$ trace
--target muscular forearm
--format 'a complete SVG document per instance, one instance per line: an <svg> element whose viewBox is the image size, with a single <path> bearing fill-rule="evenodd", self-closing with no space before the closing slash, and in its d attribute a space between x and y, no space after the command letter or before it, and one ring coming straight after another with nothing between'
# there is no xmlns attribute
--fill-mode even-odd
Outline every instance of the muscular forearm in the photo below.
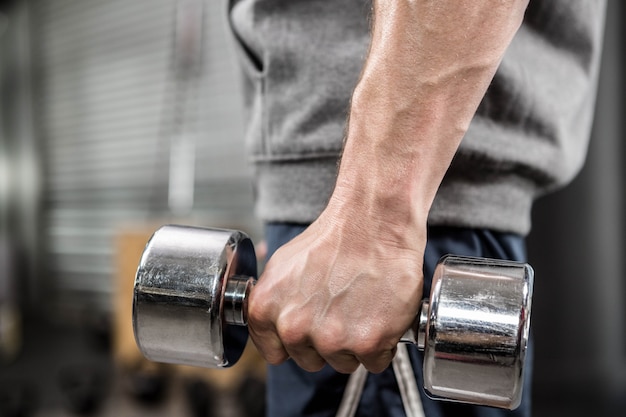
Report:
<svg viewBox="0 0 626 417"><path fill-rule="evenodd" d="M395 211L407 209L420 221L424 221L437 189L510 41L521 23L528 0L479 0L460 1L376 0L375 4L371 46L361 78L353 95L347 136L336 188L333 199L367 204L374 214L381 209L389 219L390 209ZM405 219L408 213L394 213Z"/></svg>

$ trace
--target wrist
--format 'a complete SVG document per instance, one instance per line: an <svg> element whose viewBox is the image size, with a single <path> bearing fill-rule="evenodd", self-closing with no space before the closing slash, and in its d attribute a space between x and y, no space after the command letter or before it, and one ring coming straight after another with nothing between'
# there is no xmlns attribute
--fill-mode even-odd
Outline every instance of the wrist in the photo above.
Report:
<svg viewBox="0 0 626 417"><path fill-rule="evenodd" d="M425 224L433 200L441 180L448 166L448 157L439 157L425 146L420 145L419 141L397 128L398 124L380 125L370 124L363 128L351 119L348 137L346 141L335 188L330 201L352 206L358 211L380 218L385 218L392 215L406 223Z"/></svg>
<svg viewBox="0 0 626 417"><path fill-rule="evenodd" d="M399 175L387 176L380 174L374 174L370 171L363 174L354 172L348 176L345 169L337 180L336 186L332 194L325 212L332 218L354 224L357 229L364 227L376 228L385 229L397 229L398 233L410 233L414 235L421 235L426 226L429 209L433 199L417 193L412 181Z"/></svg>

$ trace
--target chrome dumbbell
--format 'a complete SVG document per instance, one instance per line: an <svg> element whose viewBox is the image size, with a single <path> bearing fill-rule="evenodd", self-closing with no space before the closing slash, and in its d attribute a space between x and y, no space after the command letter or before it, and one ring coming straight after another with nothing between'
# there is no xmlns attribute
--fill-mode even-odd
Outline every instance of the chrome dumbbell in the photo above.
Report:
<svg viewBox="0 0 626 417"><path fill-rule="evenodd" d="M413 325L400 341L414 344L424 352L424 388L431 397L512 409L520 405L525 357L528 342L533 282L533 270L529 265L515 262L452 256L448 255L439 262L434 273L430 297L424 301ZM247 337L245 329L248 296L256 280L257 268L253 244L244 233L238 231L167 225L156 231L145 248L135 277L133 304L133 325L137 344L146 358L154 361L215 368L230 366L238 360L244 349Z"/></svg>

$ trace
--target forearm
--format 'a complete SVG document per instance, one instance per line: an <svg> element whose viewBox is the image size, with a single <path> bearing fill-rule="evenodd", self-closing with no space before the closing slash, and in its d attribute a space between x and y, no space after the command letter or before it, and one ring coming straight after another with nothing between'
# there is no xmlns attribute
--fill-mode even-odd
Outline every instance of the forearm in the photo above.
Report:
<svg viewBox="0 0 626 417"><path fill-rule="evenodd" d="M364 204L371 213L390 219L390 214L409 221L424 222L439 185L502 58L507 47L522 21L527 0L519 1L458 1L376 0L375 4L371 46L361 77L352 99L347 135L336 188L330 203L345 202Z"/></svg>
<svg viewBox="0 0 626 417"><path fill-rule="evenodd" d="M521 22L525 2L462 0L443 1L377 0L375 4L373 34L368 58L352 100L347 136L336 186L327 207L310 227L276 252L269 261L249 300L249 330L257 348L270 363L277 364L290 357L305 370L317 371L326 363L341 372L353 372L360 362L371 372L381 372L390 364L399 339L414 320L422 297L422 276L427 214L437 189L510 40Z"/></svg>

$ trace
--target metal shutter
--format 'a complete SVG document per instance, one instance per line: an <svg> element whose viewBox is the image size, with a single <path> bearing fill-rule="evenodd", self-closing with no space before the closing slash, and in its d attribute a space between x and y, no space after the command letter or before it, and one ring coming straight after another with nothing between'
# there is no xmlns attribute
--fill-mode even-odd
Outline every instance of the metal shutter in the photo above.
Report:
<svg viewBox="0 0 626 417"><path fill-rule="evenodd" d="M201 68L193 84L182 84L176 79L174 44L178 1L173 0L50 0L35 3L37 51L42 75L39 107L45 144L44 238L48 272L54 283L52 290L54 307L65 306L105 310L110 308L113 245L115 232L124 225L165 218L167 211L169 139L181 126L176 106L185 106L184 135L196 134L194 200L193 211L183 220L203 224L234 224L256 230L252 209L252 190L249 171L243 153L243 124L235 58L227 35L223 3L212 0L195 2L204 6ZM190 85L194 86L177 99L177 94Z"/></svg>

